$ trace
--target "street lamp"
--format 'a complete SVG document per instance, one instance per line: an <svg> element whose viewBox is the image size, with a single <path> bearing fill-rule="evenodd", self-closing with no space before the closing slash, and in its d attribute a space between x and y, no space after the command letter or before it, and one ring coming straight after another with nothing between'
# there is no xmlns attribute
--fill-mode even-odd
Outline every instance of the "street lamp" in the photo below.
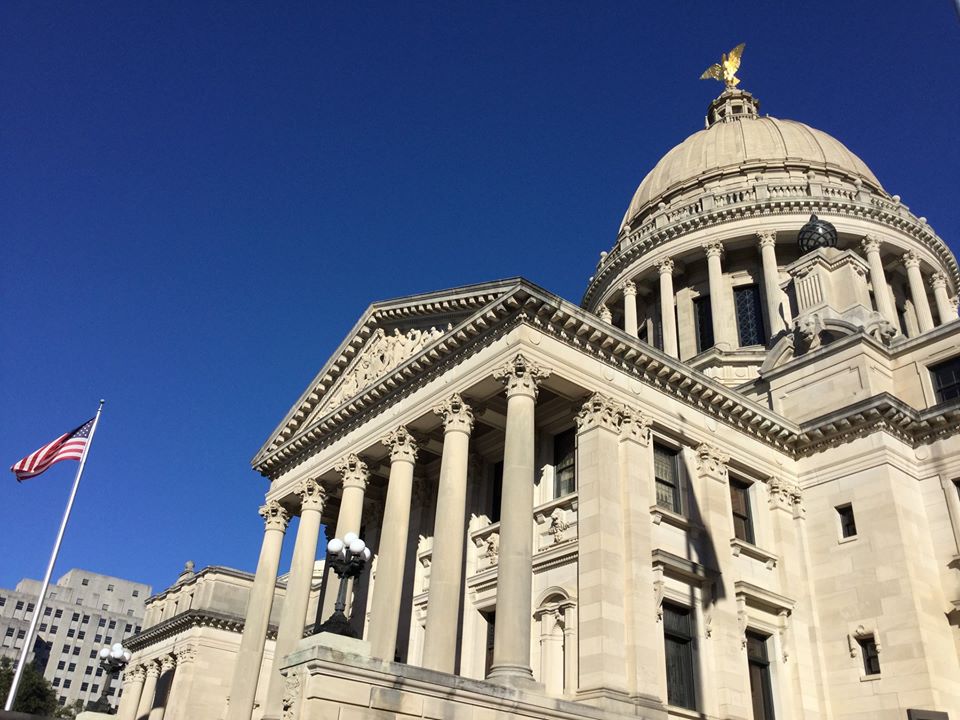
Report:
<svg viewBox="0 0 960 720"><path fill-rule="evenodd" d="M333 614L318 628L316 632L327 632L357 638L358 634L344 613L349 580L356 580L361 574L367 561L371 559L371 551L356 533L350 532L345 535L343 539L335 538L330 540L327 545L327 560L340 580L338 593Z"/></svg>
<svg viewBox="0 0 960 720"><path fill-rule="evenodd" d="M131 658L131 652L120 643L116 643L111 646L105 646L98 652L99 665L104 670L106 675L102 692L96 702L89 705L88 709L106 713L111 712L108 696L111 680L119 674L127 665Z"/></svg>

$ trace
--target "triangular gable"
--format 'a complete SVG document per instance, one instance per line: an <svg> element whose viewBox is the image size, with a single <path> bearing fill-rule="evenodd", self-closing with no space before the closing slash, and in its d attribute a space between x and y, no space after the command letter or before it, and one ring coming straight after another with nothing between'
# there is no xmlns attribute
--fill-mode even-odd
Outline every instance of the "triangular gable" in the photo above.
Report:
<svg viewBox="0 0 960 720"><path fill-rule="evenodd" d="M349 401L367 387L403 363L426 351L464 320L472 316L516 287L521 280L517 278L497 282L487 283L404 297L371 305L366 311L252 461L255 466L279 447L299 435L319 418Z"/></svg>

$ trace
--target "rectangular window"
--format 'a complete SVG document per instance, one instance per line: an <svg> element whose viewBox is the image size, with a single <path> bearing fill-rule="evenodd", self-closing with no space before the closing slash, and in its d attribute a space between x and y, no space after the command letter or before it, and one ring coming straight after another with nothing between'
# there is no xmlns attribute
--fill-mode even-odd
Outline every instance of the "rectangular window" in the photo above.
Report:
<svg viewBox="0 0 960 720"><path fill-rule="evenodd" d="M75 671L76 667L76 663L71 663L68 665L67 672L71 672Z"/></svg>
<svg viewBox="0 0 960 720"><path fill-rule="evenodd" d="M749 676L754 720L775 720L773 704L771 676L768 657L767 646L768 638L755 632L746 632Z"/></svg>
<svg viewBox="0 0 960 720"><path fill-rule="evenodd" d="M4 606L6 601L6 598L2 596L0 596L0 607Z"/></svg>
<svg viewBox="0 0 960 720"><path fill-rule="evenodd" d="M24 602L22 601L17 601L16 605L15 606L15 610L22 610L24 607Z"/></svg>
<svg viewBox="0 0 960 720"><path fill-rule="evenodd" d="M696 699L694 681L693 630L690 609L668 603L663 603L663 619L668 699L669 704L690 709L696 709Z"/></svg>
<svg viewBox="0 0 960 720"><path fill-rule="evenodd" d="M59 686L61 682L61 678L57 677L55 677L52 682L53 686L58 687L60 687Z"/></svg>
<svg viewBox="0 0 960 720"><path fill-rule="evenodd" d="M54 617L58 619L63 617L62 616L62 609L57 609L56 611L55 609Z"/></svg>
<svg viewBox="0 0 960 720"><path fill-rule="evenodd" d="M82 619L82 623L85 624L89 623L90 619L90 616L88 615L83 615Z"/></svg>
<svg viewBox="0 0 960 720"><path fill-rule="evenodd" d="M59 626L57 625L52 625L51 629L50 629L52 633L57 633L59 629Z"/></svg>
<svg viewBox="0 0 960 720"><path fill-rule="evenodd" d="M657 506L679 513L683 512L679 480L679 453L674 450L654 443L654 469L656 492L656 502Z"/></svg>
<svg viewBox="0 0 960 720"><path fill-rule="evenodd" d="M79 631L77 634L77 639L82 640L85 638L85 631Z"/></svg>
<svg viewBox="0 0 960 720"><path fill-rule="evenodd" d="M110 592L114 591L114 585L112 584L108 584L107 589L108 592Z"/></svg>
<svg viewBox="0 0 960 720"><path fill-rule="evenodd" d="M576 429L572 428L554 436L554 497L562 497L576 491Z"/></svg>
<svg viewBox="0 0 960 720"><path fill-rule="evenodd" d="M734 534L737 539L754 544L754 535L750 509L749 492L750 485L740 481L731 479L729 483L733 514Z"/></svg>
<svg viewBox="0 0 960 720"><path fill-rule="evenodd" d="M80 618L80 614L76 612L72 614L72 621L75 622L79 620ZM79 605L79 600L78 603Z"/></svg>
<svg viewBox="0 0 960 720"><path fill-rule="evenodd" d="M74 637L75 633L74 629L70 627L67 631L66 636L71 638Z"/></svg>
<svg viewBox="0 0 960 720"><path fill-rule="evenodd" d="M33 612L35 606L34 603L28 603L26 609L27 612Z"/></svg>
<svg viewBox="0 0 960 720"><path fill-rule="evenodd" d="M104 640L103 639L102 635L98 634L95 637L95 643L100 643Z"/></svg>
<svg viewBox="0 0 960 720"><path fill-rule="evenodd" d="M81 650L81 646L74 646L72 650L72 654L75 655L79 655Z"/></svg>
<svg viewBox="0 0 960 720"><path fill-rule="evenodd" d="M942 403L953 399L960 398L960 355L930 368L937 402Z"/></svg>
<svg viewBox="0 0 960 720"><path fill-rule="evenodd" d="M762 317L760 289L758 285L753 284L734 288L735 312L738 330L739 342L741 347L760 345L764 345L766 341Z"/></svg>
<svg viewBox="0 0 960 720"><path fill-rule="evenodd" d="M84 586L88 586L89 584L89 579L85 578L84 577L81 581L81 585Z"/></svg>
<svg viewBox="0 0 960 720"><path fill-rule="evenodd" d="M41 623L39 627L39 631L41 632L45 632L47 629L47 624L45 623Z"/></svg>
<svg viewBox="0 0 960 720"><path fill-rule="evenodd" d="M695 327L697 348L698 353L705 351L714 345L714 338L712 322L712 315L711 304L709 295L704 295L693 299Z"/></svg>
<svg viewBox="0 0 960 720"><path fill-rule="evenodd" d="M91 666L86 666L84 674L87 675L91 675L93 672L93 667Z"/></svg>
<svg viewBox="0 0 960 720"><path fill-rule="evenodd" d="M857 531L854 513L851 503L836 508L839 518L842 538L853 537L857 535Z"/></svg>
<svg viewBox="0 0 960 720"><path fill-rule="evenodd" d="M66 678L63 682L63 688L66 689L70 687L71 685L71 680Z"/></svg>
<svg viewBox="0 0 960 720"><path fill-rule="evenodd" d="M59 661L57 665L58 670L64 670L66 665L65 661Z"/></svg>
<svg viewBox="0 0 960 720"><path fill-rule="evenodd" d="M88 691L87 690L89 686L87 682L82 682L80 688L82 692Z"/></svg>
<svg viewBox="0 0 960 720"><path fill-rule="evenodd" d="M864 670L864 675L876 675L881 673L877 644L873 635L856 639L860 647Z"/></svg>
<svg viewBox="0 0 960 720"><path fill-rule="evenodd" d="M44 609L44 616L50 616L52 613L52 609L48 607Z"/></svg>
<svg viewBox="0 0 960 720"><path fill-rule="evenodd" d="M139 595L139 590L133 590L132 595L134 597L138 597Z"/></svg>

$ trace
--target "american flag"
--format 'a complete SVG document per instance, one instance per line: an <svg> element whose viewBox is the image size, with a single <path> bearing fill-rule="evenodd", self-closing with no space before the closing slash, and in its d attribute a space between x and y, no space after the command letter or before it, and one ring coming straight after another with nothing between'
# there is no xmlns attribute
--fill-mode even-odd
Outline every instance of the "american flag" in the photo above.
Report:
<svg viewBox="0 0 960 720"><path fill-rule="evenodd" d="M11 467L11 471L15 473L18 482L39 475L52 465L63 460L80 460L96 418L92 418L78 428L66 433L22 459Z"/></svg>

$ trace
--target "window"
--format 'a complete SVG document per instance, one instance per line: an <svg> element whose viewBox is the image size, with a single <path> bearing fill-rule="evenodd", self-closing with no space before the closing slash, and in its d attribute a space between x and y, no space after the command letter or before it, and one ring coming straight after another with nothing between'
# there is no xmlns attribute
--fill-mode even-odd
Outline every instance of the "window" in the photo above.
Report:
<svg viewBox="0 0 960 720"><path fill-rule="evenodd" d="M48 607L44 609L44 616L50 616L52 613L52 608Z"/></svg>
<svg viewBox="0 0 960 720"><path fill-rule="evenodd" d="M63 645L62 654L66 655L70 653L72 648L69 644L65 644Z"/></svg>
<svg viewBox="0 0 960 720"><path fill-rule="evenodd" d="M71 638L75 636L75 631L72 627L67 630L66 636Z"/></svg>
<svg viewBox="0 0 960 720"><path fill-rule="evenodd" d="M554 468L555 472L554 483L554 497L561 497L576 491L576 430L572 428L554 436Z"/></svg>
<svg viewBox="0 0 960 720"><path fill-rule="evenodd" d="M714 337L713 333L711 304L709 295L704 295L693 299L696 340L698 353L710 348L714 345Z"/></svg>
<svg viewBox="0 0 960 720"><path fill-rule="evenodd" d="M857 529L853 509L851 504L847 504L836 508L839 519L842 538L847 538L857 536Z"/></svg>
<svg viewBox="0 0 960 720"><path fill-rule="evenodd" d="M81 585L84 586L88 586L89 584L89 579L87 578L83 578L81 581Z"/></svg>
<svg viewBox="0 0 960 720"><path fill-rule="evenodd" d="M80 653L81 647L79 646L74 646L72 650L72 654L75 655L79 655Z"/></svg>
<svg viewBox="0 0 960 720"><path fill-rule="evenodd" d="M875 675L880 674L879 651L873 635L856 638L860 647L864 670L864 675Z"/></svg>
<svg viewBox="0 0 960 720"><path fill-rule="evenodd" d="M729 483L731 496L734 528L734 534L737 539L753 544L754 540L753 526L750 511L749 491L750 485L732 478Z"/></svg>
<svg viewBox="0 0 960 720"><path fill-rule="evenodd" d="M34 603L28 603L26 609L27 612L33 612L35 606Z"/></svg>
<svg viewBox="0 0 960 720"><path fill-rule="evenodd" d="M682 512L681 494L679 490L679 453L674 450L654 443L654 470L656 490L656 505L678 513Z"/></svg>
<svg viewBox="0 0 960 720"><path fill-rule="evenodd" d="M80 614L75 612L75 613L72 614L72 621L75 622L79 620L80 616Z"/></svg>
<svg viewBox="0 0 960 720"><path fill-rule="evenodd" d="M950 400L960 398L960 355L930 368L937 402L941 403Z"/></svg>
<svg viewBox="0 0 960 720"><path fill-rule="evenodd" d="M0 607L2 607L5 605L6 599L5 597L1 596L0 597Z"/></svg>
<svg viewBox="0 0 960 720"><path fill-rule="evenodd" d="M59 661L57 665L57 669L60 670L64 670L66 665L65 661Z"/></svg>
<svg viewBox="0 0 960 720"><path fill-rule="evenodd" d="M97 668L95 674L96 677L100 677L103 673L103 669L101 668Z"/></svg>
<svg viewBox="0 0 960 720"><path fill-rule="evenodd" d="M71 686L71 680L69 679L65 679L62 685L65 690Z"/></svg>
<svg viewBox="0 0 960 720"><path fill-rule="evenodd" d="M89 684L86 682L82 682L80 688L81 691L84 692L88 690Z"/></svg>
<svg viewBox="0 0 960 720"><path fill-rule="evenodd" d="M109 604L103 604L102 606L102 610L107 611L109 606L107 605Z"/></svg>
<svg viewBox="0 0 960 720"><path fill-rule="evenodd" d="M132 595L134 597L139 597L139 590L133 590Z"/></svg>
<svg viewBox="0 0 960 720"><path fill-rule="evenodd" d="M109 622L108 629L115 629L116 625L116 621L112 620Z"/></svg>
<svg viewBox="0 0 960 720"><path fill-rule="evenodd" d="M767 637L754 632L746 632L748 664L754 720L774 720L774 711L772 697L772 687L767 648Z"/></svg>
<svg viewBox="0 0 960 720"><path fill-rule="evenodd" d="M61 678L57 677L55 677L52 682L53 686L58 687L59 687L61 682Z"/></svg>
<svg viewBox="0 0 960 720"><path fill-rule="evenodd" d="M57 625L52 625L50 629L51 632L53 633L57 633L59 629L59 626Z"/></svg>
<svg viewBox="0 0 960 720"><path fill-rule="evenodd" d="M77 639L82 640L85 638L85 631L78 631L77 635Z"/></svg>
<svg viewBox="0 0 960 720"><path fill-rule="evenodd" d="M137 625L135 629L135 632L138 633L141 631L141 626L139 625Z"/></svg>
<svg viewBox="0 0 960 720"><path fill-rule="evenodd" d="M753 284L734 288L735 311L738 329L739 343L741 347L756 345L764 345L766 341L762 318L760 291L757 285Z"/></svg>
<svg viewBox="0 0 960 720"><path fill-rule="evenodd" d="M13 627L9 627L6 629L5 636L7 637L11 637L13 636L15 631Z"/></svg>
<svg viewBox="0 0 960 720"><path fill-rule="evenodd" d="M76 605L83 605L83 598L77 598L76 601Z"/></svg>
<svg viewBox="0 0 960 720"><path fill-rule="evenodd" d="M108 584L107 589L108 592L110 592L114 591L114 587L116 587L112 584Z"/></svg>
<svg viewBox="0 0 960 720"><path fill-rule="evenodd" d="M62 609L57 609L54 614L54 617L58 619L62 617Z"/></svg>
<svg viewBox="0 0 960 720"><path fill-rule="evenodd" d="M93 672L93 667L91 666L86 666L84 674L87 675L91 675Z"/></svg>
<svg viewBox="0 0 960 720"><path fill-rule="evenodd" d="M68 666L67 671L70 672L74 672L76 669L76 663L70 663Z"/></svg>
<svg viewBox="0 0 960 720"><path fill-rule="evenodd" d="M20 629L17 633L17 639L24 639L25 637L26 632L24 629Z"/></svg>
<svg viewBox="0 0 960 720"><path fill-rule="evenodd" d="M95 637L95 643L101 643L103 639L102 635L98 634Z"/></svg>
<svg viewBox="0 0 960 720"><path fill-rule="evenodd" d="M125 627L125 633L129 633L131 632L133 628L132 624L128 623Z"/></svg>
<svg viewBox="0 0 960 720"><path fill-rule="evenodd" d="M485 665L484 676L488 675L492 666L493 660L493 656L496 616L495 610L480 612L487 624L485 655Z"/></svg>
<svg viewBox="0 0 960 720"><path fill-rule="evenodd" d="M39 627L39 631L41 632L45 632L47 629L47 624L45 623L41 623Z"/></svg>
<svg viewBox="0 0 960 720"><path fill-rule="evenodd" d="M668 703L672 705L696 710L696 702L694 682L693 631L690 609L668 603L663 603L664 645L665 649Z"/></svg>
<svg viewBox="0 0 960 720"><path fill-rule="evenodd" d="M98 654L98 651L96 650L92 650L90 653L90 659L94 659L97 658Z"/></svg>
<svg viewBox="0 0 960 720"><path fill-rule="evenodd" d="M82 619L82 623L85 624L89 623L90 619L90 616L88 615L83 615Z"/></svg>
<svg viewBox="0 0 960 720"><path fill-rule="evenodd" d="M24 607L24 602L22 601L17 601L16 605L15 606L15 610L22 610Z"/></svg>

